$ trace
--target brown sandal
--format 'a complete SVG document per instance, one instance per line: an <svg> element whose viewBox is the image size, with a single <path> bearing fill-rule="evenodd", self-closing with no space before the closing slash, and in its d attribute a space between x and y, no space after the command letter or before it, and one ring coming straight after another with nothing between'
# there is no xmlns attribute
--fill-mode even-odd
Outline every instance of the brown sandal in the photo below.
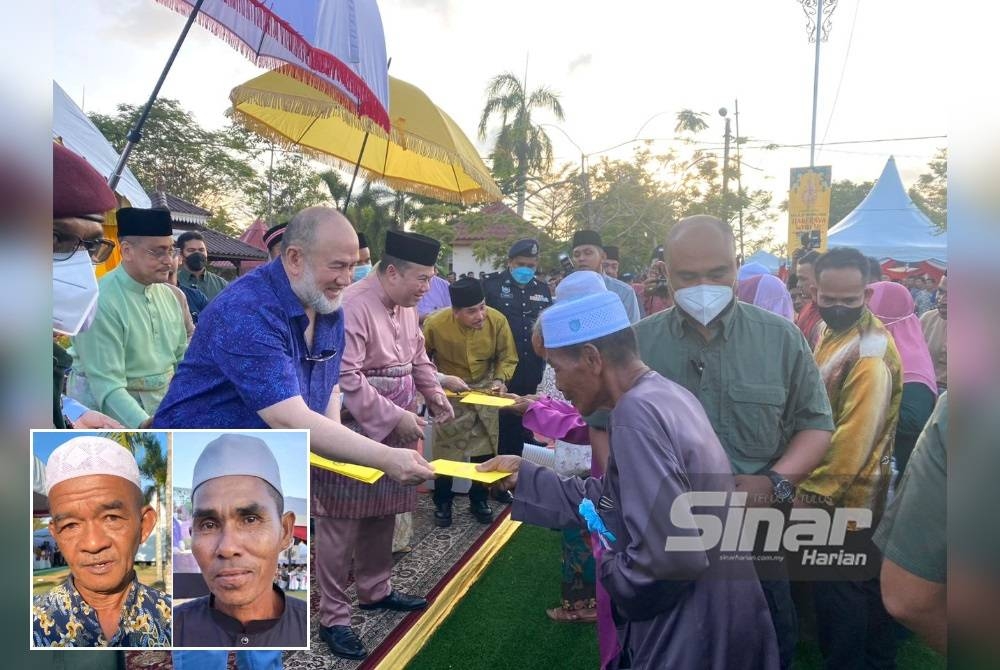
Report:
<svg viewBox="0 0 1000 670"><path fill-rule="evenodd" d="M547 616L552 620L558 622L568 622L593 623L597 621L597 615L596 608L576 609L567 609L563 607L552 608L546 609Z"/></svg>

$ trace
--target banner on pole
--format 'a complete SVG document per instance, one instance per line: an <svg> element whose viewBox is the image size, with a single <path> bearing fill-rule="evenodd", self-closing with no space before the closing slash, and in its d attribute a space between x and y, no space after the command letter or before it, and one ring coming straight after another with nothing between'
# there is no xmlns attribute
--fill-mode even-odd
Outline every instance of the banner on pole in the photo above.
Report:
<svg viewBox="0 0 1000 670"><path fill-rule="evenodd" d="M790 169L790 186L788 202L788 235L787 248L790 258L798 248L816 249L825 252L827 248L827 232L829 226L832 166L816 166Z"/></svg>

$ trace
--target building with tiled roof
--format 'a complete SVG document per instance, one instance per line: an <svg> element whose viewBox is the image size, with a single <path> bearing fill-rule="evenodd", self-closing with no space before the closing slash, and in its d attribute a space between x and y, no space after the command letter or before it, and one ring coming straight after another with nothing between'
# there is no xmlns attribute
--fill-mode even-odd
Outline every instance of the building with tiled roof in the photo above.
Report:
<svg viewBox="0 0 1000 670"><path fill-rule="evenodd" d="M243 267L243 263L250 262L250 267L256 267L258 261L265 261L269 258L265 252L241 241L209 228L205 225L211 216L212 212L162 190L162 184L159 190L149 192L153 208L166 209L171 215L175 239L184 232L196 231L202 234L207 248L209 261L213 268L223 270L235 268L235 274L239 275L248 269Z"/></svg>

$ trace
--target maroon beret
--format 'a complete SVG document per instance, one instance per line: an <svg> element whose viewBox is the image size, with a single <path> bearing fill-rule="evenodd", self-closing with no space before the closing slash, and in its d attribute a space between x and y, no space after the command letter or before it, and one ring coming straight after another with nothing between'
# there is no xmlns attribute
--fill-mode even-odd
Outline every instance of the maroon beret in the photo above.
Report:
<svg viewBox="0 0 1000 670"><path fill-rule="evenodd" d="M117 198L108 185L106 179L82 157L57 143L53 143L53 219L65 218L105 213L117 207Z"/></svg>

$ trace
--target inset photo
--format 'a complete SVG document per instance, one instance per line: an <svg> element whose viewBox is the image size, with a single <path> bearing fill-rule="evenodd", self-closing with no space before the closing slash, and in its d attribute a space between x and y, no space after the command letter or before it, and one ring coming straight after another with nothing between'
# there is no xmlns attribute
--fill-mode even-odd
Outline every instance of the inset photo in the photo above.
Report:
<svg viewBox="0 0 1000 670"><path fill-rule="evenodd" d="M308 637L308 431L285 431L273 430L229 432L185 430L173 432L173 544L175 647L307 649Z"/></svg>
<svg viewBox="0 0 1000 670"><path fill-rule="evenodd" d="M142 648L171 646L172 615L167 486L169 479L169 433L154 431L99 432L36 430L31 433L33 498L32 503L32 570L31 647L97 647Z"/></svg>

